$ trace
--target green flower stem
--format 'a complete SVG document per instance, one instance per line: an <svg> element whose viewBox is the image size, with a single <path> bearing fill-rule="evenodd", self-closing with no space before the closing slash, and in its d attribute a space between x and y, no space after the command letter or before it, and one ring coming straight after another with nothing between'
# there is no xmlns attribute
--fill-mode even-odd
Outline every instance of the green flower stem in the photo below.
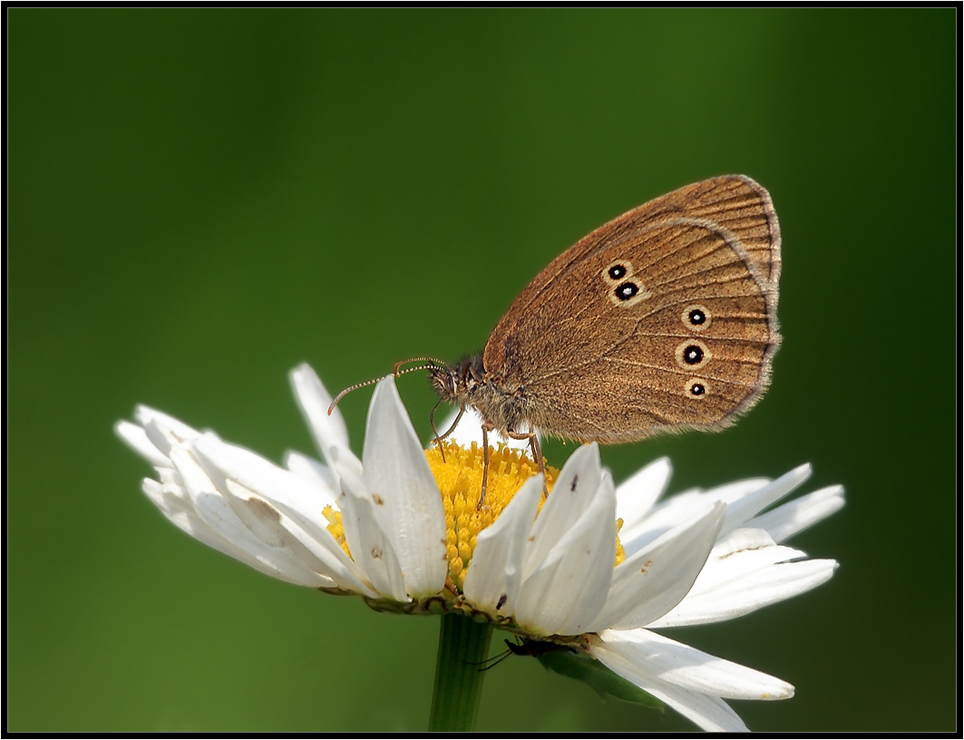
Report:
<svg viewBox="0 0 964 740"><path fill-rule="evenodd" d="M441 617L441 624L435 681L429 725L429 731L449 732L473 731L477 718L484 673L481 669L488 652L492 630L492 625L477 622L460 614L446 614Z"/></svg>

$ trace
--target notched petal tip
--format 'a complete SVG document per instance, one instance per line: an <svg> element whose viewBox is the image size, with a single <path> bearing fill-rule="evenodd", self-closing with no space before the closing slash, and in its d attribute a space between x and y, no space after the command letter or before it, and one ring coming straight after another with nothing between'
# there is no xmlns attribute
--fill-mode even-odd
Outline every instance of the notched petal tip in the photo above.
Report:
<svg viewBox="0 0 964 740"><path fill-rule="evenodd" d="M307 363L303 363L289 372L289 380L299 408L320 452L329 463L333 462L331 458L334 449L339 447L348 448L349 442L346 423L339 409L335 407L330 415L328 411L333 399L313 369Z"/></svg>
<svg viewBox="0 0 964 740"><path fill-rule="evenodd" d="M123 443L154 466L159 468L171 466L171 461L157 447L150 439L142 426L123 420L114 425L114 431Z"/></svg>

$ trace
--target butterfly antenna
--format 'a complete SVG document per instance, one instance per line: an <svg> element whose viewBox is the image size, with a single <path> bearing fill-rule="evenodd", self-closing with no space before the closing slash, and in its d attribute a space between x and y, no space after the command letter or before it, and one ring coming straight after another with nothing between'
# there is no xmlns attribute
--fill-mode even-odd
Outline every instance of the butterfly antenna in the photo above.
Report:
<svg viewBox="0 0 964 740"><path fill-rule="evenodd" d="M446 364L436 359L429 357L417 357L397 362L394 367L393 374L397 377L401 375L420 370L436 368L444 368ZM415 362L426 362L430 364L399 371L402 365Z"/></svg>
<svg viewBox="0 0 964 740"><path fill-rule="evenodd" d="M331 415L334 409L342 398L352 391L371 385L376 384L381 379L379 378L350 386L339 393L331 403L328 409L328 415Z"/></svg>
<svg viewBox="0 0 964 740"><path fill-rule="evenodd" d="M418 357L397 362L394 367L393 372L394 376L397 377L408 373L426 369L445 367L445 364L436 359L427 357ZM330 404L328 410L328 415L331 415L334 409L342 398L352 391L375 384L381 380L381 378L377 378L368 381L350 386L339 393ZM426 362L430 364L399 370L402 365L413 362Z"/></svg>

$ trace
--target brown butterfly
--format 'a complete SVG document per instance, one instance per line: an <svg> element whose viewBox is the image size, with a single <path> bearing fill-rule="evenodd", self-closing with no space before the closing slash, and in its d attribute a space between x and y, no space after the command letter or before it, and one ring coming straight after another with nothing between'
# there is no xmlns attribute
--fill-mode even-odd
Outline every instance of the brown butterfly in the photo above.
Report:
<svg viewBox="0 0 964 740"><path fill-rule="evenodd" d="M528 439L535 459L543 465L537 432L584 442L616 443L637 440L659 432L692 429L714 430L728 425L758 400L768 385L772 359L779 344L776 313L780 267L780 230L768 191L747 176L724 176L692 184L646 203L601 226L560 255L522 291L491 334L483 352L451 366L429 357L425 366L404 371L427 369L441 400L476 409L483 419L483 446L487 454L487 432L495 430L510 438ZM481 507L487 480L487 465L483 475Z"/></svg>

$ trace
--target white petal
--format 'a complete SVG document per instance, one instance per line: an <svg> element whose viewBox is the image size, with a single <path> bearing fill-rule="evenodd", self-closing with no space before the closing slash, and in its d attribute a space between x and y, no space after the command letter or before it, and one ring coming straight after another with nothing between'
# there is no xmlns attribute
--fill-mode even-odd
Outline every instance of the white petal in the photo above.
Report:
<svg viewBox="0 0 964 740"><path fill-rule="evenodd" d="M191 502L183 491L179 492L150 479L144 479L144 491L170 521L183 531L204 544L269 576L298 585L312 587L336 587L335 581L311 574L291 572L287 569L280 569L259 560L223 537L206 523L196 512Z"/></svg>
<svg viewBox="0 0 964 740"><path fill-rule="evenodd" d="M583 514L597 494L602 474L597 443L593 443L577 448L566 462L557 479L552 492L539 514L531 533L523 564L523 579L527 578L542 565L550 551Z"/></svg>
<svg viewBox="0 0 964 740"><path fill-rule="evenodd" d="M607 630L598 636L601 641L627 658L641 672L689 690L730 699L765 700L779 700L793 697L793 686L778 678L714 656L644 629L627 631Z"/></svg>
<svg viewBox="0 0 964 740"><path fill-rule="evenodd" d="M401 603L409 602L404 575L395 550L391 535L383 525L379 510L384 506L376 506L361 477L347 475L342 478L342 484L345 495L339 500L347 542L356 563L364 572L376 590L381 594Z"/></svg>
<svg viewBox="0 0 964 740"><path fill-rule="evenodd" d="M342 465L361 465L350 451L347 430L342 416L337 406L329 416L328 411L332 399L311 367L306 364L301 364L290 373L290 381L300 409L321 453L330 465L335 465L336 458Z"/></svg>
<svg viewBox="0 0 964 740"><path fill-rule="evenodd" d="M302 478L312 482L322 489L336 493L335 498L336 499L339 488L338 475L328 466L298 452L289 451L285 454L284 463L286 468Z"/></svg>
<svg viewBox="0 0 964 740"><path fill-rule="evenodd" d="M758 568L778 563L806 559L806 552L784 545L777 545L765 530L741 528L718 540L700 580L695 588L699 591L716 588L719 584Z"/></svg>
<svg viewBox="0 0 964 740"><path fill-rule="evenodd" d="M154 466L163 467L171 467L171 461L157 449L155 445L151 442L143 428L139 426L126 421L120 421L115 426L115 430L119 437L130 447Z"/></svg>
<svg viewBox="0 0 964 740"><path fill-rule="evenodd" d="M729 504L724 522L721 531L721 537L734 529L744 526L745 522L771 504L785 496L800 485L811 475L812 469L809 464L804 464L790 471L766 486Z"/></svg>
<svg viewBox="0 0 964 740"><path fill-rule="evenodd" d="M761 489L765 486L771 483L771 479L760 477L740 480L708 489L702 495L709 499L716 501L722 501L730 505Z"/></svg>
<svg viewBox="0 0 964 740"><path fill-rule="evenodd" d="M264 567L259 569L278 578L295 584L313 587L327 587L332 583L331 579L316 572L294 557L284 547L274 547L255 536L237 516L236 512L227 505L223 497L218 494L200 492L195 501L196 510L203 520L216 528L219 534L241 549Z"/></svg>
<svg viewBox="0 0 964 740"><path fill-rule="evenodd" d="M725 513L725 505L719 502L701 516L697 516L666 533L616 567L605 606L588 630L597 631L610 627L625 629L646 625L670 611L685 597L696 580L713 546Z"/></svg>
<svg viewBox="0 0 964 740"><path fill-rule="evenodd" d="M316 586L330 583L330 579L322 576L308 567L275 541L260 538L246 525L226 500L191 452L179 445L171 450L171 459L184 481L186 490L195 511L206 525L234 547L266 566L277 571L276 576L294 583Z"/></svg>
<svg viewBox="0 0 964 740"><path fill-rule="evenodd" d="M617 505L616 516L624 521L620 534L621 539L627 534L632 537L633 530L639 526L652 507L665 490L672 473L672 468L669 458L665 457L656 460L640 470L616 488Z"/></svg>
<svg viewBox="0 0 964 740"><path fill-rule="evenodd" d="M782 562L760 566L747 570L734 563L734 570L740 574L732 578L721 580L719 570L707 574L714 581L711 587L701 589L699 579L690 593L674 610L650 624L651 628L674 627L723 621L747 614L764 606L784 600L809 590L829 580L838 564L832 560L809 560L793 562ZM753 559L758 553L733 555L736 560Z"/></svg>
<svg viewBox="0 0 964 740"><path fill-rule="evenodd" d="M543 477L537 474L527 480L492 525L480 532L464 584L463 592L467 600L477 607L485 610L492 614L512 614L515 608L518 591L521 580L522 563L526 542L538 509L538 505L542 495Z"/></svg>
<svg viewBox="0 0 964 740"><path fill-rule="evenodd" d="M257 496L232 481L227 481L228 490L242 498L250 511L260 522L263 530L268 530L278 538L287 552L311 570L328 578L340 589L353 591L373 598L378 594L363 580L358 567L337 544L327 532L319 532L311 523L297 517L297 512L293 512ZM252 516L242 518L253 531L257 531L251 524Z"/></svg>
<svg viewBox="0 0 964 740"><path fill-rule="evenodd" d="M181 441L189 441L198 438L202 433L175 418L144 405L138 405L135 411L135 417L142 426L146 427L148 423L153 421L157 422L171 434L171 438Z"/></svg>
<svg viewBox="0 0 964 740"><path fill-rule="evenodd" d="M359 553L363 550L361 536L358 531L356 511L358 507L353 505L353 500L358 497L365 498L370 501L370 495L361 473L360 468L356 469L352 466L346 466L338 473L342 492L337 501L337 507L342 513L342 524L347 546L352 553ZM356 556L352 556L363 572L367 572L362 561ZM381 527L381 522L376 523ZM351 511L352 515L347 514Z"/></svg>
<svg viewBox="0 0 964 740"><path fill-rule="evenodd" d="M766 530L776 543L780 542L838 511L844 504L844 488L838 484L811 493L789 502L747 521L744 526Z"/></svg>
<svg viewBox="0 0 964 740"><path fill-rule="evenodd" d="M180 443L170 449L169 457L174 464L182 482L183 487L192 503L196 503L198 496L203 493L210 493L217 494L217 487L200 464L194 457L189 446Z"/></svg>
<svg viewBox="0 0 964 740"><path fill-rule="evenodd" d="M376 595L356 579L294 520L284 514L270 502L233 481L227 480L222 494L242 521L259 540L284 551L306 567L352 589L371 596Z"/></svg>
<svg viewBox="0 0 964 740"><path fill-rule="evenodd" d="M196 539L230 556L240 558L247 557L246 553L228 542L198 516L190 499L182 489L160 483L152 479L143 479L142 489L148 497L175 526Z"/></svg>
<svg viewBox="0 0 964 740"><path fill-rule="evenodd" d="M570 635L583 633L602 607L610 585L615 557L615 492L610 473L604 470L596 495L575 524L565 532L548 554L541 566L530 577L525 577L519 591L518 607L515 612L516 620L536 633ZM555 486L549 501L557 494ZM548 506L543 506L543 515Z"/></svg>
<svg viewBox="0 0 964 740"><path fill-rule="evenodd" d="M179 497L155 481L148 479L144 481L144 491L171 522L188 534L204 544L255 569L264 574L296 585L312 587L336 587L335 582L320 575L297 571L287 568L280 568L259 559L227 540L207 524L197 513L188 499ZM155 490L149 491L149 487Z"/></svg>
<svg viewBox="0 0 964 740"><path fill-rule="evenodd" d="M392 376L388 376L376 385L369 412L363 456L365 481L374 505L382 507L391 525L392 541L404 575L408 594L414 598L434 595L443 589L447 571L447 541L444 509L438 487L417 436L400 398Z"/></svg>
<svg viewBox="0 0 964 740"><path fill-rule="evenodd" d="M147 419L143 424L143 428L150 443L155 446L159 453L169 458L172 448L180 443L184 440L171 430L171 429L163 420L155 419ZM197 438L201 434L199 433L191 439Z"/></svg>
<svg viewBox="0 0 964 740"><path fill-rule="evenodd" d="M716 502L722 502L729 505L757 491L771 482L767 478L754 478L734 482L703 491L696 489L678 493L656 504L639 524L632 528L623 527L620 533L620 539L627 555L631 555L671 529L701 513Z"/></svg>
<svg viewBox="0 0 964 740"><path fill-rule="evenodd" d="M614 672L633 683L668 705L706 731L723 732L748 732L749 730L736 713L720 698L688 690L661 680L648 674L634 663L632 653L623 654L627 647L623 644L611 645L601 640L594 640L591 649L593 655Z"/></svg>
<svg viewBox="0 0 964 740"><path fill-rule="evenodd" d="M197 440L194 445L198 459L219 490L242 520L259 538L276 546L283 546L295 558L311 569L333 579L338 587L372 596L376 595L364 582L364 575L327 529L328 522L323 513L324 506L335 503L331 494L252 453L209 436Z"/></svg>
<svg viewBox="0 0 964 740"><path fill-rule="evenodd" d="M262 497L300 512L302 516L318 524L324 529L328 525L323 513L325 507L335 505L337 500L337 492L327 488L322 488L313 481L309 481L244 448L224 442L211 433L195 441L194 446L200 454L213 463L224 475L252 490Z"/></svg>

